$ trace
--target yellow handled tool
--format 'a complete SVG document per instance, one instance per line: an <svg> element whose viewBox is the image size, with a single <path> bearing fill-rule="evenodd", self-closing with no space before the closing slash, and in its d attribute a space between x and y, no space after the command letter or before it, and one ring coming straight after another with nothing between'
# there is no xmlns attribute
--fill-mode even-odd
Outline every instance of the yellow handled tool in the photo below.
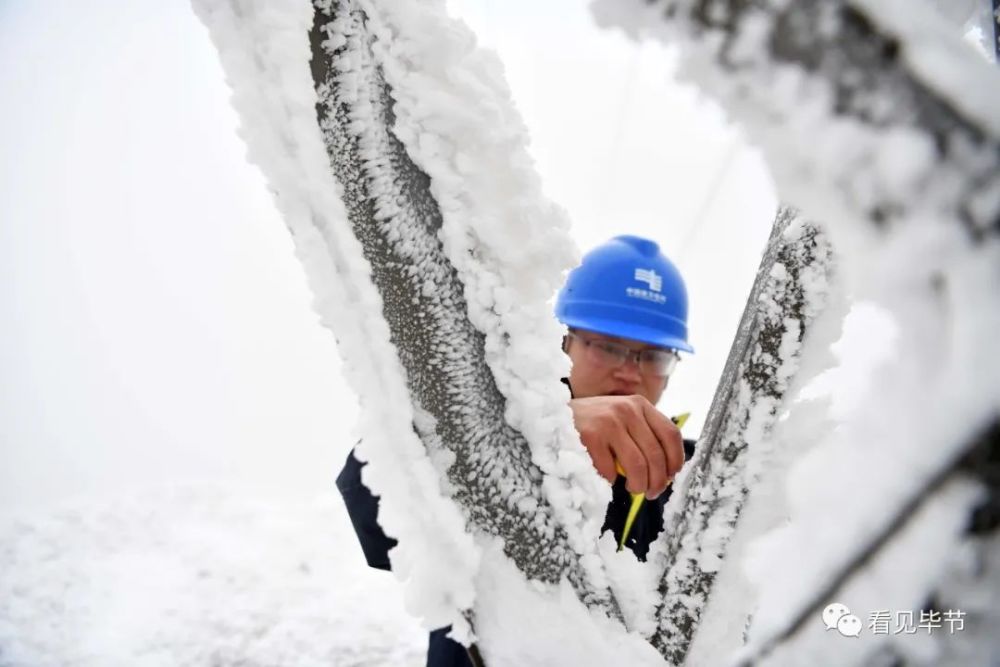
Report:
<svg viewBox="0 0 1000 667"><path fill-rule="evenodd" d="M618 546L617 551L621 551L630 532L635 519L645 499L644 493L632 493L630 507ZM690 416L690 413L685 413L671 418L674 424L681 430ZM625 471L617 461L615 463L618 474L625 476ZM668 481L668 488L670 483Z"/></svg>

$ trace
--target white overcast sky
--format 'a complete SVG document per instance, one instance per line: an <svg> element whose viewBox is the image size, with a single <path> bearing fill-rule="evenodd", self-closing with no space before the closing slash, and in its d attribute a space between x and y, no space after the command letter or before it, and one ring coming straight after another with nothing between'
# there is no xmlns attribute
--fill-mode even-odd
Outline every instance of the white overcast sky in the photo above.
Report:
<svg viewBox="0 0 1000 667"><path fill-rule="evenodd" d="M258 170L247 164L220 66L206 32L185 3L144 1L5 0L0 9L0 507L36 507L78 495L104 494L171 481L209 479L309 494L329 489L353 434L355 401L341 379L334 338L318 324L291 242ZM672 53L594 28L583 1L455 0L449 6L467 18L484 44L499 51L517 104L532 132L532 147L547 194L568 210L581 249L623 232L650 235L677 261L688 282L692 305L691 334L698 354L684 361L661 406L667 412L693 410L696 431L708 407L773 214L776 200L765 168L713 105L672 80Z"/></svg>

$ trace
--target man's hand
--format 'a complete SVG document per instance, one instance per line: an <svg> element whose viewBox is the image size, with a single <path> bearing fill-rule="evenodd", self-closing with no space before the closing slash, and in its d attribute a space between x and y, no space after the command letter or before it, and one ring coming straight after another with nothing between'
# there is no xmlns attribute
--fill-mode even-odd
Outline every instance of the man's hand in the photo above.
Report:
<svg viewBox="0 0 1000 667"><path fill-rule="evenodd" d="M658 411L648 400L638 395L625 396L602 396L572 399L570 403L576 428L600 475L611 482L617 477L615 459L625 471L628 490L633 493L644 493L648 499L653 499L663 492L684 463L683 441L679 430L671 420Z"/></svg>

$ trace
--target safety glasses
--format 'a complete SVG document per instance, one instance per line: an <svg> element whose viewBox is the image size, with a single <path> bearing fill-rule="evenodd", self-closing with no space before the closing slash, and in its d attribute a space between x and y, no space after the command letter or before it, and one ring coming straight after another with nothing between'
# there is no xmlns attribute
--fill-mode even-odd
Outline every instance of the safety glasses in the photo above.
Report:
<svg viewBox="0 0 1000 667"><path fill-rule="evenodd" d="M611 341L588 338L570 330L566 337L577 340L585 346L586 352L594 363L613 368L617 368L634 359L639 369L642 374L663 377L671 376L680 357L675 350L659 348L636 350L632 349L625 345Z"/></svg>

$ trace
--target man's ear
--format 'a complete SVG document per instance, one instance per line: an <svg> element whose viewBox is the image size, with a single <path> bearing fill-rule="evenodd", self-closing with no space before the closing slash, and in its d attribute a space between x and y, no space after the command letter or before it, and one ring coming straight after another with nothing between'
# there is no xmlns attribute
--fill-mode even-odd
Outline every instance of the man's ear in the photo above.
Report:
<svg viewBox="0 0 1000 667"><path fill-rule="evenodd" d="M562 341L561 348L564 353L568 353L569 341L569 336L565 334L562 338Z"/></svg>

